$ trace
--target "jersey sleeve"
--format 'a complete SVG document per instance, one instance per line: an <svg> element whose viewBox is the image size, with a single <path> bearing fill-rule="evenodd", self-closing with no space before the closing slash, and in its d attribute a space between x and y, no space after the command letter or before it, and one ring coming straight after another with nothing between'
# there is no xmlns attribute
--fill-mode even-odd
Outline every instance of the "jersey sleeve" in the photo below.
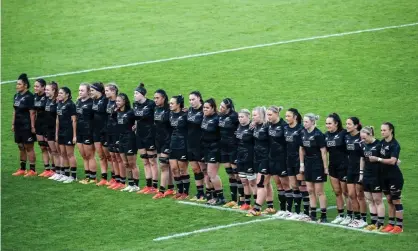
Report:
<svg viewBox="0 0 418 251"><path fill-rule="evenodd" d="M29 110L33 110L35 109L34 100L34 95L27 95L27 98L25 100L26 106L27 106Z"/></svg>
<svg viewBox="0 0 418 251"><path fill-rule="evenodd" d="M318 133L315 137L316 142L319 148L327 147L326 146L325 137L323 133Z"/></svg>
<svg viewBox="0 0 418 251"><path fill-rule="evenodd" d="M397 143L395 144L394 145L390 147L390 156L399 159L400 151L400 145Z"/></svg>
<svg viewBox="0 0 418 251"><path fill-rule="evenodd" d="M76 111L76 105L74 103L71 103L70 107L69 105L69 116L75 116L77 114Z"/></svg>
<svg viewBox="0 0 418 251"><path fill-rule="evenodd" d="M231 120L233 125L234 123L235 129L237 129L239 125L238 114L239 113L233 112L231 115Z"/></svg>

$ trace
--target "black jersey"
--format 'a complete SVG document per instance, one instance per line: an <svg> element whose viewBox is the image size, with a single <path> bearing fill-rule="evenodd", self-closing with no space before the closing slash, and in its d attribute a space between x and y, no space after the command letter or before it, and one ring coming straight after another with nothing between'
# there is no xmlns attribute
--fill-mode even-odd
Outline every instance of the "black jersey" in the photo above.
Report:
<svg viewBox="0 0 418 251"><path fill-rule="evenodd" d="M45 119L46 127L50 129L54 129L56 127L57 109L57 104L56 100L51 99L47 99L47 101L45 107Z"/></svg>
<svg viewBox="0 0 418 251"><path fill-rule="evenodd" d="M293 128L288 125L287 124L284 128L284 132L286 143L287 155L290 156L298 156L299 154L299 149L302 143L301 142L301 132L303 128L301 124L298 124Z"/></svg>
<svg viewBox="0 0 418 251"><path fill-rule="evenodd" d="M160 142L170 141L172 130L170 122L170 111L168 108L160 107L156 107L154 113L154 121L156 129L156 140Z"/></svg>
<svg viewBox="0 0 418 251"><path fill-rule="evenodd" d="M133 105L133 110L135 114L137 122L136 133L140 136L148 136L150 133L151 128L154 126L154 114L155 102L149 99L146 99L144 103L134 102Z"/></svg>
<svg viewBox="0 0 418 251"><path fill-rule="evenodd" d="M88 100L82 101L81 99L77 100L76 104L77 120L77 135L91 135L93 131L93 118L94 116L92 108L93 104L93 100L90 98L86 99Z"/></svg>
<svg viewBox="0 0 418 251"><path fill-rule="evenodd" d="M230 146L236 146L237 142L235 135L236 130L237 130L239 124L237 112L233 111L229 112L231 113L225 114L221 114L219 117L219 123L221 139L221 145Z"/></svg>
<svg viewBox="0 0 418 251"><path fill-rule="evenodd" d="M44 93L43 95L39 95L35 94L34 97L34 107L36 111L36 116L35 127L40 127L45 126L46 120L45 107L48 99Z"/></svg>
<svg viewBox="0 0 418 251"><path fill-rule="evenodd" d="M269 123L268 131L269 135L269 159L274 160L279 159L281 154L282 155L286 153L286 145L285 132L284 127L288 124L282 119L281 119L275 124Z"/></svg>
<svg viewBox="0 0 418 251"><path fill-rule="evenodd" d="M135 116L133 110L126 110L124 111L118 111L112 115L114 116L112 117L116 117L117 123L117 134L131 134L134 138L134 133L132 130L133 125L134 127L135 121Z"/></svg>
<svg viewBox="0 0 418 251"><path fill-rule="evenodd" d="M107 121L107 125L106 130L107 134L112 135L116 134L117 119L113 116L112 115L114 112L116 104L115 101L109 100L108 101L106 108L106 113L108 114Z"/></svg>
<svg viewBox="0 0 418 251"><path fill-rule="evenodd" d="M329 153L329 164L332 165L339 165L343 164L347 162L346 148L345 141L345 137L347 133L345 129L340 131L331 133L332 132L326 132L325 134L325 138L327 149Z"/></svg>
<svg viewBox="0 0 418 251"><path fill-rule="evenodd" d="M376 139L373 143L369 144L363 143L362 146L363 152L363 156L365 161L364 172L364 179L379 179L381 172L381 164L378 162L370 162L369 159L370 156L380 157L381 144L379 140Z"/></svg>
<svg viewBox="0 0 418 251"><path fill-rule="evenodd" d="M103 95L101 97L97 99L93 99L93 103L92 107L93 113L93 127L95 131L100 132L104 132L106 128L107 123L108 115L106 111L108 103L108 99Z"/></svg>
<svg viewBox="0 0 418 251"><path fill-rule="evenodd" d="M69 99L67 101L63 102L59 102L57 106L57 112L59 124L59 132L63 132L67 130L73 130L72 123L72 118L70 117L77 115L76 111L76 107L73 101Z"/></svg>
<svg viewBox="0 0 418 251"><path fill-rule="evenodd" d="M221 138L219 123L219 116L216 114L214 114L210 116L204 116L202 122L201 126L202 132L202 142L205 143L212 143L219 142Z"/></svg>
<svg viewBox="0 0 418 251"><path fill-rule="evenodd" d="M253 162L254 148L254 141L253 130L251 129L249 124L245 126L239 125L239 126L235 134L237 139L238 144L237 151L237 162L240 163L251 163Z"/></svg>
<svg viewBox="0 0 418 251"><path fill-rule="evenodd" d="M187 113L188 131L188 135L187 139L188 143L188 148L191 149L199 149L200 147L201 140L202 134L201 124L203 119L203 105L199 107L201 108L195 109L191 107L190 108Z"/></svg>
<svg viewBox="0 0 418 251"><path fill-rule="evenodd" d="M177 113L173 112L170 112L170 124L172 128L171 140L170 145L170 149L187 149L187 113L181 111Z"/></svg>
<svg viewBox="0 0 418 251"><path fill-rule="evenodd" d="M15 130L31 130L30 110L34 110L34 96L30 91L26 91L26 92L22 94L17 92L14 96L14 105L15 117L14 126Z"/></svg>
<svg viewBox="0 0 418 251"><path fill-rule="evenodd" d="M389 159L393 157L397 159L399 159L400 152L401 148L397 140L393 138L390 142L385 141L387 140L382 140L381 143L380 157L383 159ZM389 165L385 164L381 164L383 174L389 174L393 175L397 174L400 170L397 164L393 165Z"/></svg>
<svg viewBox="0 0 418 251"><path fill-rule="evenodd" d="M302 129L301 133L302 145L305 151L305 156L308 157L321 157L321 153L320 149L327 146L326 145L324 134L316 127L309 133L306 129Z"/></svg>
<svg viewBox="0 0 418 251"><path fill-rule="evenodd" d="M260 124L256 125L253 131L254 141L254 160L256 161L267 160L269 155L269 129L268 131L269 125L267 124Z"/></svg>
<svg viewBox="0 0 418 251"><path fill-rule="evenodd" d="M348 164L349 168L351 168L355 169L359 168L360 163L360 159L362 156L362 145L360 137L360 133L355 134L357 135L352 136L351 134L347 133L345 136L345 141L346 149Z"/></svg>

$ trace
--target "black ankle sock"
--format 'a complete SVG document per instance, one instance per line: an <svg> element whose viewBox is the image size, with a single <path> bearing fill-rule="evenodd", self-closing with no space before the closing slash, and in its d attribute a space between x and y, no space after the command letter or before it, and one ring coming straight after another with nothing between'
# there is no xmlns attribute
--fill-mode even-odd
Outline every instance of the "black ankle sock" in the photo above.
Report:
<svg viewBox="0 0 418 251"><path fill-rule="evenodd" d="M49 164L44 164L44 168L47 172L48 171L51 169Z"/></svg>
<svg viewBox="0 0 418 251"><path fill-rule="evenodd" d="M389 217L388 222L389 225L394 226L395 226L395 217Z"/></svg>
<svg viewBox="0 0 418 251"><path fill-rule="evenodd" d="M294 204L295 209L295 213L299 214L301 212L302 196L300 192L300 190L293 190Z"/></svg>
<svg viewBox="0 0 418 251"><path fill-rule="evenodd" d="M379 229L379 227L384 225L385 217L378 217L377 225L376 225Z"/></svg>
<svg viewBox="0 0 418 251"><path fill-rule="evenodd" d="M317 215L316 208L312 207L311 206L310 216L312 220L316 220Z"/></svg>
<svg viewBox="0 0 418 251"><path fill-rule="evenodd" d="M338 213L338 214L340 217L344 217L344 209L337 209Z"/></svg>
<svg viewBox="0 0 418 251"><path fill-rule="evenodd" d="M180 177L175 177L174 180L178 190L178 193L183 193L183 184Z"/></svg>
<svg viewBox="0 0 418 251"><path fill-rule="evenodd" d="M217 198L222 199L224 199L224 196L222 188L221 190L216 190L215 192L217 196Z"/></svg>
<svg viewBox="0 0 418 251"><path fill-rule="evenodd" d="M377 223L378 218L377 214L374 214L370 213L371 219L371 224L372 224L376 225Z"/></svg>
<svg viewBox="0 0 418 251"><path fill-rule="evenodd" d="M91 171L90 172L90 179L95 180L96 178L96 174L98 174L94 171L95 172Z"/></svg>
<svg viewBox="0 0 418 251"><path fill-rule="evenodd" d="M351 218L352 220L353 216L353 211L349 210L347 210L347 216Z"/></svg>
<svg viewBox="0 0 418 251"><path fill-rule="evenodd" d="M85 178L90 179L90 171L89 170L85 170Z"/></svg>
<svg viewBox="0 0 418 251"><path fill-rule="evenodd" d="M367 213L361 213L361 219L365 222L367 222Z"/></svg>
<svg viewBox="0 0 418 251"><path fill-rule="evenodd" d="M138 187L139 187L139 179L134 179L134 185Z"/></svg>
<svg viewBox="0 0 418 251"><path fill-rule="evenodd" d="M69 177L70 175L70 167L64 167L64 170L65 176Z"/></svg>
<svg viewBox="0 0 418 251"><path fill-rule="evenodd" d="M119 175L115 175L115 178L116 182L120 183L120 176Z"/></svg>
<svg viewBox="0 0 418 251"><path fill-rule="evenodd" d="M278 189L277 192L278 192L278 196L280 209L281 211L285 211L286 209L286 200L285 191L280 189Z"/></svg>
<svg viewBox="0 0 418 251"><path fill-rule="evenodd" d="M108 174L106 173L102 173L101 176L103 180L107 180L108 176Z"/></svg>
<svg viewBox="0 0 418 251"><path fill-rule="evenodd" d="M229 178L230 187L231 195L231 200L233 201L237 201L237 180L234 178Z"/></svg>
<svg viewBox="0 0 418 251"><path fill-rule="evenodd" d="M401 228L403 228L403 219L401 218L396 218L396 226L397 226Z"/></svg>
<svg viewBox="0 0 418 251"><path fill-rule="evenodd" d="M167 188L170 190L173 190L175 186L172 184L170 186L169 184Z"/></svg>
<svg viewBox="0 0 418 251"><path fill-rule="evenodd" d="M166 187L160 186L159 188L159 192L164 193L166 189L164 188Z"/></svg>
<svg viewBox="0 0 418 251"><path fill-rule="evenodd" d="M285 191L286 203L286 211L290 212L292 211L293 203L293 191L291 190L287 190Z"/></svg>
<svg viewBox="0 0 418 251"><path fill-rule="evenodd" d="M30 164L29 167L30 165L30 170L35 171L33 172L37 171L35 169L35 164Z"/></svg>
<svg viewBox="0 0 418 251"><path fill-rule="evenodd" d="M120 177L120 183L124 185L126 184L126 177Z"/></svg>
<svg viewBox="0 0 418 251"><path fill-rule="evenodd" d="M152 180L152 184L153 188L157 189L158 187L158 180Z"/></svg>
<svg viewBox="0 0 418 251"><path fill-rule="evenodd" d="M361 219L360 212L354 212L354 217L356 220L360 220Z"/></svg>
<svg viewBox="0 0 418 251"><path fill-rule="evenodd" d="M75 167L71 167L70 171L71 169L71 175L75 180L77 177L77 168Z"/></svg>
<svg viewBox="0 0 418 251"><path fill-rule="evenodd" d="M309 193L307 191L303 191L305 192L302 192L302 197L304 210L304 214L309 215L309 210L310 206L309 199Z"/></svg>
<svg viewBox="0 0 418 251"><path fill-rule="evenodd" d="M183 175L179 178L181 178L181 182L183 183L183 193L188 195L189 194L190 184L190 175Z"/></svg>
<svg viewBox="0 0 418 251"><path fill-rule="evenodd" d="M26 170L26 161L21 160L20 163L20 169L22 170Z"/></svg>
<svg viewBox="0 0 418 251"><path fill-rule="evenodd" d="M204 196L204 186L202 185L198 186L196 186L197 192L198 197L203 196Z"/></svg>
<svg viewBox="0 0 418 251"><path fill-rule="evenodd" d="M244 198L245 205L246 204L251 205L251 195L244 195L245 200Z"/></svg>
<svg viewBox="0 0 418 251"><path fill-rule="evenodd" d="M268 208L274 208L274 206L273 201L267 201L266 203Z"/></svg>
<svg viewBox="0 0 418 251"><path fill-rule="evenodd" d="M116 176L114 172L111 172L111 177L112 179L116 179ZM107 172L106 175L107 177Z"/></svg>
<svg viewBox="0 0 418 251"><path fill-rule="evenodd" d="M128 181L128 185L130 186L134 186L134 182L132 178L129 178Z"/></svg>
<svg viewBox="0 0 418 251"><path fill-rule="evenodd" d="M147 178L146 181L146 185L147 187L151 187L152 185L152 179L151 178Z"/></svg>
<svg viewBox="0 0 418 251"><path fill-rule="evenodd" d="M51 170L55 172L56 168L56 167L53 163L51 166Z"/></svg>
<svg viewBox="0 0 418 251"><path fill-rule="evenodd" d="M326 219L327 217L327 208L321 208L321 219Z"/></svg>

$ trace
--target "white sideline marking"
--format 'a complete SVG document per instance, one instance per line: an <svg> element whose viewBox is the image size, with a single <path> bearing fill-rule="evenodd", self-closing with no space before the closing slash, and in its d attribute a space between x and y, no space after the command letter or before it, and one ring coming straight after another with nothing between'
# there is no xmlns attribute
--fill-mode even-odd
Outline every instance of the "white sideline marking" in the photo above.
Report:
<svg viewBox="0 0 418 251"><path fill-rule="evenodd" d="M206 228L201 229L189 232L180 233L172 235L156 238L152 241L160 241L183 237L195 234L207 232L214 231L221 229L244 225L272 220L286 220L288 219L275 218L269 215L263 215L264 218L251 221L239 223L234 223L226 225L222 225L214 227ZM346 226L333 224L329 223L324 223L308 222L306 223L322 225L331 227L347 229L348 230L362 232L372 234L388 235L388 233L377 232L365 230L363 229L353 228ZM183 204L215 209L220 210L237 212L242 213L246 213L246 211L239 210L235 209L212 206L192 202L178 201L178 203ZM302 220L298 222L303 222Z"/></svg>
<svg viewBox="0 0 418 251"><path fill-rule="evenodd" d="M183 204L196 206L201 207L210 208L219 210L230 211L241 213L247 213L247 211L242 210L238 209L226 208L222 207L214 206L203 204L192 202L182 201L178 201L178 203ZM327 210L335 209L337 207L335 206L331 206L327 207ZM317 209L317 212L320 212L320 209Z"/></svg>
<svg viewBox="0 0 418 251"><path fill-rule="evenodd" d="M383 30L400 28L418 25L418 22L414 23L398 25L375 28L353 31L332 34L302 38L282 41L275 42L235 48L221 50L217 51L200 53L168 58L147 61L143 61L126 64L109 66L89 69L77 71L66 72L54 74L28 78L32 80L40 78L46 78L79 74L84 73L114 69L137 66L142 65L158 63L191 58L201 57L232 52L244 50L257 48L268 47L278 45L294 43L327 38L344 36L357 34L362 33L379 31ZM2 81L0 84L14 83L17 80L8 80L6 81Z"/></svg>
<svg viewBox="0 0 418 251"><path fill-rule="evenodd" d="M205 228L189 232L187 232L156 238L152 240L154 241L160 241L187 236L195 234L218 230L232 227L246 225L261 222L275 220L274 218L264 218L262 219L258 219L250 221L237 223L232 223L232 224L216 226L216 227Z"/></svg>

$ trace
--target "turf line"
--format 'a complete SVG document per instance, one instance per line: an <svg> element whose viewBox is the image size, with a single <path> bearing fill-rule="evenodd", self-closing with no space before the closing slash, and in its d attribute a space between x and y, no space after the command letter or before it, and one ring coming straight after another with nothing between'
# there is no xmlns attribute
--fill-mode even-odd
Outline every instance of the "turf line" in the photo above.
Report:
<svg viewBox="0 0 418 251"><path fill-rule="evenodd" d="M206 52L181 56L168 58L130 63L126 64L109 66L97 68L75 71L59 73L41 76L28 78L32 80L40 78L48 78L62 76L73 75L106 70L123 68L136 66L150 64L166 62L185 59L201 57L232 52L273 46L307 41L330 38L333 37L338 37L357 34L392 29L414 26L418 25L418 22L413 23L398 25L374 28L330 34L326 35L321 35L303 38L281 41L274 42L241 47L221 50L218 51ZM9 80L0 82L0 84L14 83L17 80Z"/></svg>
<svg viewBox="0 0 418 251"><path fill-rule="evenodd" d="M187 236L195 234L207 232L214 231L221 229L229 228L239 226L251 224L261 222L275 220L274 218L265 218L261 219L258 219L250 221L237 223L232 223L232 224L216 226L216 227L205 228L189 232L180 233L156 238L152 240L154 241L160 241Z"/></svg>

